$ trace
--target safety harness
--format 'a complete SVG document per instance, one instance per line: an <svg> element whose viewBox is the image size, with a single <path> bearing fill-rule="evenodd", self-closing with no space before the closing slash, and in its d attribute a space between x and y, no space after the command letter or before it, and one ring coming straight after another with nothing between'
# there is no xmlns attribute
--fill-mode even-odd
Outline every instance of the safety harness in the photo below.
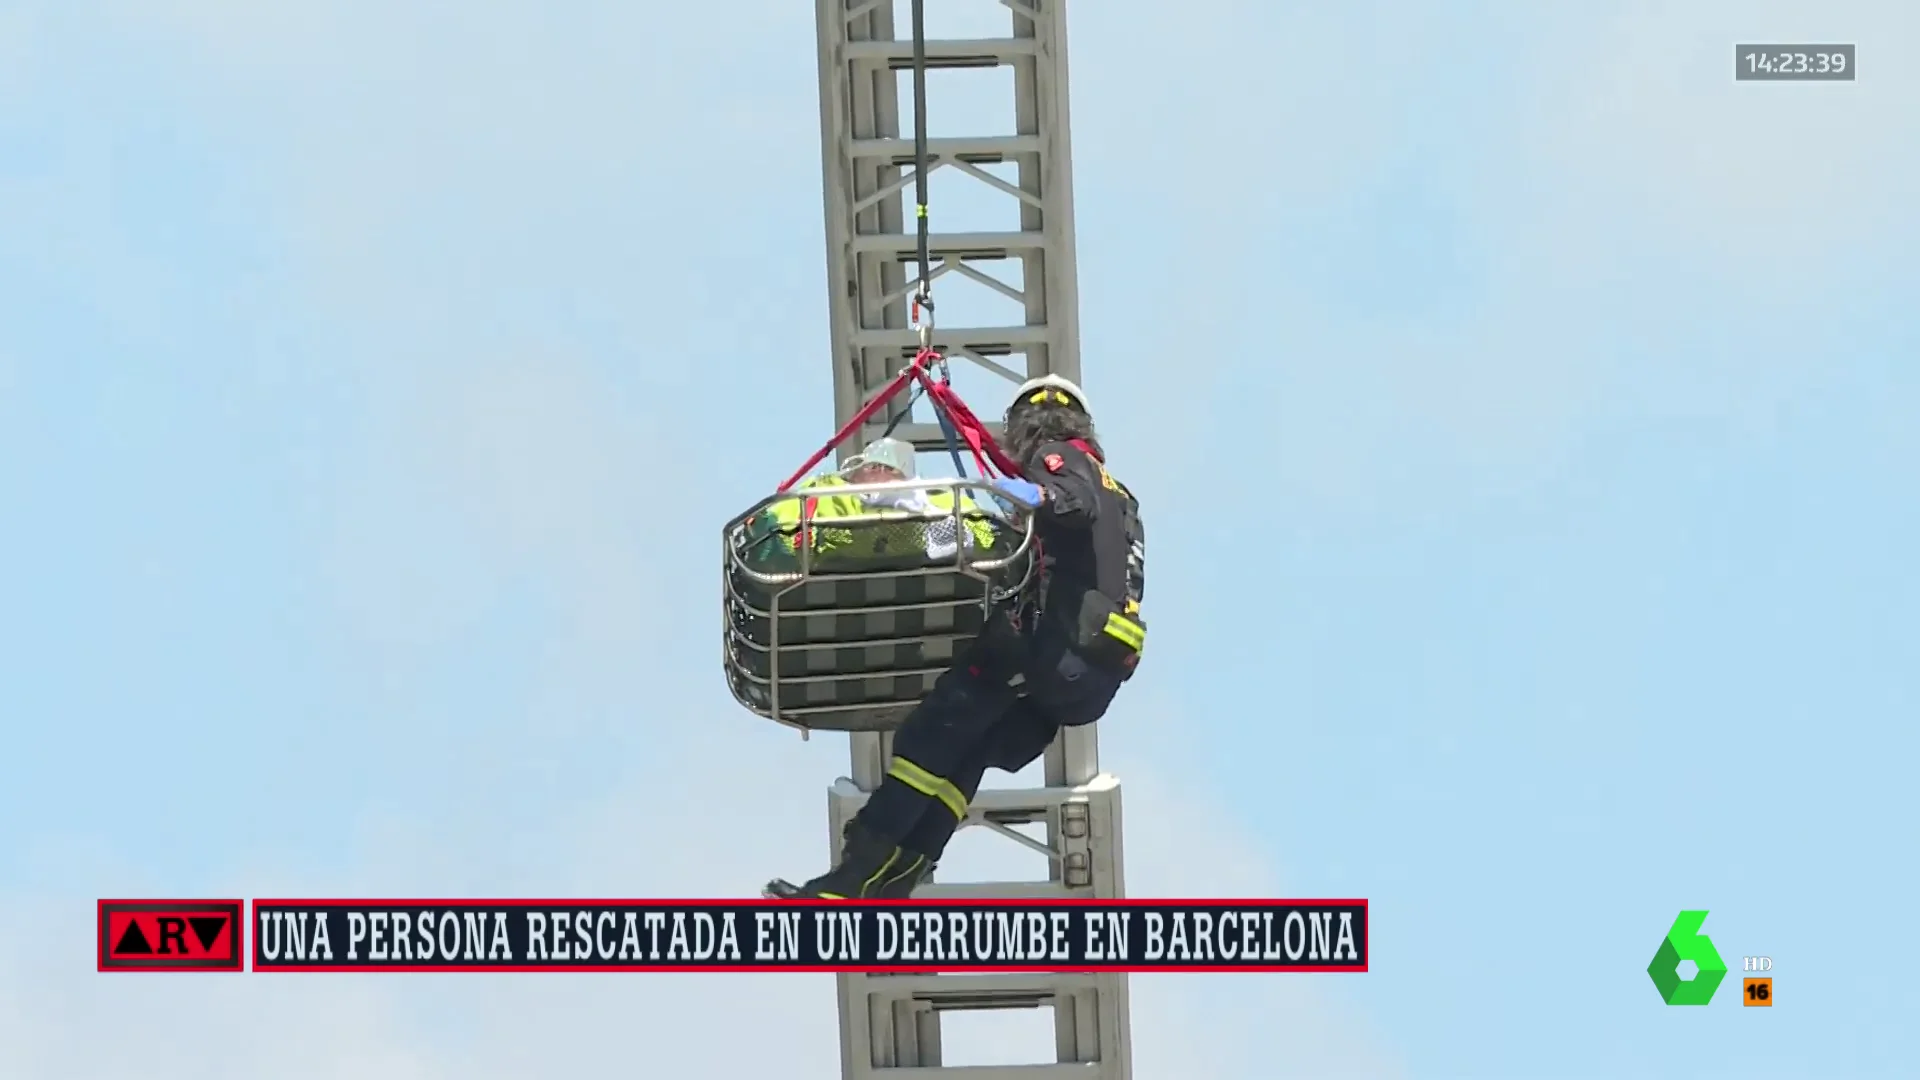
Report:
<svg viewBox="0 0 1920 1080"><path fill-rule="evenodd" d="M1130 678L1144 650L1147 628L1141 616L1145 577L1145 540L1143 523L1137 498L1105 468L1103 453L1086 439L1071 439L1068 443L1088 456L1097 470L1103 487L1116 496L1123 513L1123 533L1126 545L1124 597L1117 601L1096 591L1088 594L1080 614L1076 645L1093 657L1115 664Z"/></svg>

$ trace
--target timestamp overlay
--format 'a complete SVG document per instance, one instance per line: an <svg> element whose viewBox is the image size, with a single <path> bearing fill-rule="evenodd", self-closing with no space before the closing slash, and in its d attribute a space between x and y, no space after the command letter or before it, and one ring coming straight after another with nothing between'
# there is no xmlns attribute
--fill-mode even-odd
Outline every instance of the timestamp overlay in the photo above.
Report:
<svg viewBox="0 0 1920 1080"><path fill-rule="evenodd" d="M1737 44L1734 49L1735 81L1854 81L1856 77L1856 46L1852 44L1776 44Z"/></svg>

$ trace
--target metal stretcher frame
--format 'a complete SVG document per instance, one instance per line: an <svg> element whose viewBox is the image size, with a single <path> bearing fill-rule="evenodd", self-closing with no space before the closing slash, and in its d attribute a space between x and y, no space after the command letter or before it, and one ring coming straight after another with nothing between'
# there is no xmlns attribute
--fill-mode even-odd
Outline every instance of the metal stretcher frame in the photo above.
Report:
<svg viewBox="0 0 1920 1080"><path fill-rule="evenodd" d="M858 615L980 606L983 613L1025 588L1033 577L1034 524L1031 506L997 493L986 479L958 477L843 485L817 491L790 489L765 497L729 521L723 529L724 579L727 601L723 609L723 655L735 700L755 714L801 731L885 731L902 719L918 699L788 707L781 700L782 685L888 678L937 676L946 666L894 669L864 673L783 675L780 661L790 650L868 647L969 639L975 635L921 632L846 640L781 642L782 622L789 617ZM787 499L948 492L953 508L938 514L882 509L853 516L818 516L804 509L796 534L797 570L770 572L748 564L745 530L769 507ZM819 570L812 536L823 530L840 530L857 535L863 530L904 525L927 526L949 520L954 528L954 555L911 568ZM782 601L797 590L820 581L844 582L927 577L954 575L981 583L981 596L853 606L785 608ZM1019 535L1012 552L980 559L971 542L970 520L984 512L967 504L968 493L1006 500L1021 511L1008 516L985 514ZM737 615L766 619L769 639L763 644L740 631ZM742 648L767 657L767 674L763 677L745 668L738 659ZM769 591L765 608L737 586L742 578ZM766 692L766 703L754 702L741 689L747 685L757 686ZM1020 566L1017 581L1003 581L1001 575ZM866 715L867 723L852 724L848 714ZM878 721L873 716L898 713Z"/></svg>

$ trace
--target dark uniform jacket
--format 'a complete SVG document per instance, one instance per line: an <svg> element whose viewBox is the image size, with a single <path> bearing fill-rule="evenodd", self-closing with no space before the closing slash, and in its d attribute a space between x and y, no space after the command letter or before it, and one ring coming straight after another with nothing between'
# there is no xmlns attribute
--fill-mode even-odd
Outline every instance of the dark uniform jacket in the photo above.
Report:
<svg viewBox="0 0 1920 1080"><path fill-rule="evenodd" d="M1044 573L1040 633L1065 632L1077 650L1131 671L1144 645L1145 628L1139 612L1144 595L1144 532L1136 498L1106 470L1097 446L1077 440L1042 445L1023 466L1028 478L1045 492L1036 516Z"/></svg>

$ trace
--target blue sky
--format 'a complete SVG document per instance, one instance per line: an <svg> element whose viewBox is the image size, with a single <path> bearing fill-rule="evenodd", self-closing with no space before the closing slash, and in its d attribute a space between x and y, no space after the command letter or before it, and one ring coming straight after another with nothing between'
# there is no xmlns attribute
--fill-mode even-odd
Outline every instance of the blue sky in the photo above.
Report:
<svg viewBox="0 0 1920 1080"><path fill-rule="evenodd" d="M1155 654L1102 728L1105 760L1127 783L1129 889L1137 895L1364 895L1374 903L1374 969L1363 977L1136 977L1133 998L1140 1077L1878 1077L1912 1069L1911 771L1920 705L1920 484L1916 177L1920 177L1920 22L1910 5L1749 3L1190 3L1178 17L1136 1L1073 10L1072 83L1085 375L1118 469L1145 499L1153 531ZM824 787L846 767L842 740L801 742L732 705L713 657L718 527L793 467L830 430L812 9L755 0L719 20L613 4L266 4L13 1L0 6L0 882L0 1074L29 1077L489 1077L657 1072L838 1076L830 978L337 977L144 980L97 976L86 957L93 898L116 895L732 895L815 868L825 849ZM1779 1006L1665 1009L1642 970L1679 909L1704 906L1722 954L1774 956ZM1856 41L1861 80L1818 86L1731 83L1733 41ZM934 86L933 133L996 131L1002 103L966 81ZM972 1061L1034 1025L1001 1017L954 1027L949 1052ZM993 202L935 186L935 220L962 229ZM990 869L1008 856L963 836L954 861Z"/></svg>

